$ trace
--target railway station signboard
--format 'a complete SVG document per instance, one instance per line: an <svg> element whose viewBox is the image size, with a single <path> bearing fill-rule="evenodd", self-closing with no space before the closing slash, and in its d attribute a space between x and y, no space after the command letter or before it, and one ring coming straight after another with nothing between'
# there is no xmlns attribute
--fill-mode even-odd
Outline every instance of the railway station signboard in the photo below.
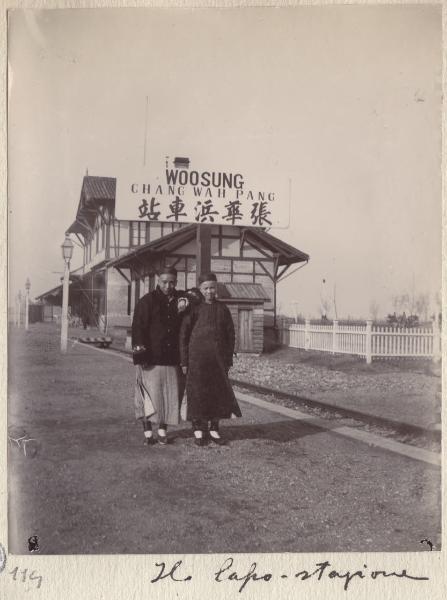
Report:
<svg viewBox="0 0 447 600"><path fill-rule="evenodd" d="M116 194L116 217L120 219L154 221L178 223L190 223L283 228L289 226L290 200L290 181L286 178L262 176L251 177L243 171L214 170L190 168L188 159L175 159L173 165L160 165L159 171L138 169L131 173L118 174Z"/></svg>

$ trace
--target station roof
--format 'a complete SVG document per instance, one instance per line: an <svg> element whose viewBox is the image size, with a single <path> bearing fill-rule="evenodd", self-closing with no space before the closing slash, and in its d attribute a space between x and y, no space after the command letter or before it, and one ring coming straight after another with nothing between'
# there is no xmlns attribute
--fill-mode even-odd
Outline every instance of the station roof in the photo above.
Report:
<svg viewBox="0 0 447 600"><path fill-rule="evenodd" d="M244 229L244 235L245 239L250 240L256 245L260 245L279 255L279 266L288 265L301 262L305 262L309 260L309 255L301 251L261 229L248 229Z"/></svg>
<svg viewBox="0 0 447 600"><path fill-rule="evenodd" d="M109 265L120 268L129 268L140 262L151 255L171 252L190 241L196 239L197 229L197 224L192 224L181 228L165 236L138 247L119 257L109 262ZM251 242L255 246L268 249L278 257L278 266L285 266L301 262L305 262L309 260L309 255L299 250L268 233L260 229L245 228L243 231L244 238Z"/></svg>
<svg viewBox="0 0 447 600"><path fill-rule="evenodd" d="M197 225L191 224L181 228L175 231L134 249L123 255L109 262L107 266L112 266L122 268L128 268L134 265L141 258L160 253L171 252L190 241L195 239L196 235L196 229Z"/></svg>
<svg viewBox="0 0 447 600"><path fill-rule="evenodd" d="M62 292L62 285L59 285L43 293L38 296L36 296L36 300L40 301L46 299L53 298L57 298Z"/></svg>
<svg viewBox="0 0 447 600"><path fill-rule="evenodd" d="M61 297L62 293L62 284L59 285L43 293L38 296L36 296L36 300L41 301L45 299L49 300L54 299ZM74 288L79 286L83 276L75 272L80 270L78 268L74 271L70 272L69 279L72 284L75 284L71 288L72 292Z"/></svg>
<svg viewBox="0 0 447 600"><path fill-rule="evenodd" d="M98 210L98 206L106 206L113 210L115 205L116 183L116 179L111 177L90 176L86 175L83 180L82 188L75 221L71 224L66 233L78 233L84 235L93 226Z"/></svg>

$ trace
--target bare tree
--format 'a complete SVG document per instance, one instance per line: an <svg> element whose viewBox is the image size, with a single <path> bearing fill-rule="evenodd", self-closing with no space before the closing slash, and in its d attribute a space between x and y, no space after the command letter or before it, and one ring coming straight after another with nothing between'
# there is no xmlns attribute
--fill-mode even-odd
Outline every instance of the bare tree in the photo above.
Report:
<svg viewBox="0 0 447 600"><path fill-rule="evenodd" d="M410 308L410 297L406 291L405 293L396 295L392 297L392 302L394 310L397 313L407 311L407 313Z"/></svg>
<svg viewBox="0 0 447 600"><path fill-rule="evenodd" d="M370 303L369 309L372 320L377 321L380 308L379 304L378 303L374 298Z"/></svg>
<svg viewBox="0 0 447 600"><path fill-rule="evenodd" d="M429 293L421 293L416 297L415 302L415 310L417 315L422 318L426 321L428 319L429 299Z"/></svg>

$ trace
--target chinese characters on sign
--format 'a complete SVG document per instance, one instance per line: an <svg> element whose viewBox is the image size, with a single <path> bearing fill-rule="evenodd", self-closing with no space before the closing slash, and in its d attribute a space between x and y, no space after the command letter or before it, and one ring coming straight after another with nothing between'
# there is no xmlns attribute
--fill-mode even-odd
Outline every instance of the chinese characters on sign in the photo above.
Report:
<svg viewBox="0 0 447 600"><path fill-rule="evenodd" d="M124 219L182 223L219 224L264 227L287 227L289 214L289 188L282 182L273 186L254 186L247 182L242 174L237 173L190 170L185 168L165 169L163 176L154 178L149 175L131 178L117 177L117 216Z"/></svg>

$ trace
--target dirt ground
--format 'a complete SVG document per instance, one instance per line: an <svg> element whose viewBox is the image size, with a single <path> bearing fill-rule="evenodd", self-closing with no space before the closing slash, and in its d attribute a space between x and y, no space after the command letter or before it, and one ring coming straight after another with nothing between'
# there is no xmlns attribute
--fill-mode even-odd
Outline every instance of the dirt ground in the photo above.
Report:
<svg viewBox="0 0 447 600"><path fill-rule="evenodd" d="M133 367L121 357L103 353L78 344L71 344L65 357L60 353L54 328L34 324L28 332L12 330L10 340L9 403L9 550L14 554L28 553L27 538L37 534L42 554L170 553L384 551L424 551L419 540L429 537L438 549L440 544L440 469L344 438L336 434L242 403L243 418L226 422L222 429L230 444L225 447L196 448L188 423L171 430L172 443L167 446L144 447L142 432L133 415ZM31 441L26 444L27 455L15 440L24 435Z"/></svg>

